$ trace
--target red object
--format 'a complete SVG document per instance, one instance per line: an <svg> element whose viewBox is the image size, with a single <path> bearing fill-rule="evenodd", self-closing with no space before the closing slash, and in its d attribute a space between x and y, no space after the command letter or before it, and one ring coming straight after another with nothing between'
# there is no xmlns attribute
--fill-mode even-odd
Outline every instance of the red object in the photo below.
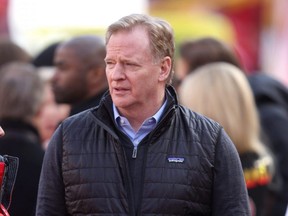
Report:
<svg viewBox="0 0 288 216"><path fill-rule="evenodd" d="M1 203L0 208L0 216L10 216L8 212Z"/></svg>
<svg viewBox="0 0 288 216"><path fill-rule="evenodd" d="M5 164L4 162L0 162L0 187L2 187L3 180L5 172ZM9 214L2 204L0 204L0 216L9 216Z"/></svg>
<svg viewBox="0 0 288 216"><path fill-rule="evenodd" d="M9 0L0 0L0 36L4 35L5 36L9 36L8 18L8 6Z"/></svg>
<svg viewBox="0 0 288 216"><path fill-rule="evenodd" d="M253 73L259 69L259 52L260 44L261 22L261 18L263 9L260 3L258 4L247 5L246 7L233 8L225 8L219 11L227 17L232 23L234 27L236 34L236 38L237 42L236 46L242 62L244 63L244 67L246 68L248 73Z"/></svg>

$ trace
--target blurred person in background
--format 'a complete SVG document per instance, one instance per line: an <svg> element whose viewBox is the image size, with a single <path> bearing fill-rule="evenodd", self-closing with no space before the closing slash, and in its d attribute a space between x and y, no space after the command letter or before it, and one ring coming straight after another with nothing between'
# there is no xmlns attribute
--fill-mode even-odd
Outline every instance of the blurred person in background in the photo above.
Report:
<svg viewBox="0 0 288 216"><path fill-rule="evenodd" d="M55 52L57 48L61 42L56 42L49 44L41 50L40 51L38 54L33 57L32 62L33 65L38 68L47 67L52 67L54 64L54 58Z"/></svg>
<svg viewBox="0 0 288 216"><path fill-rule="evenodd" d="M60 42L56 42L51 44L50 44L33 57L32 63L37 69L37 71L44 82L44 96L43 107L40 114L39 119L38 127L43 147L46 151L50 139L55 130L59 124L63 120L69 115L70 109L70 105L61 103L61 104L56 102L54 93L52 89L52 84L51 80L55 71L54 62L53 64L55 52Z"/></svg>
<svg viewBox="0 0 288 216"><path fill-rule="evenodd" d="M174 215L189 215L240 216L250 215L248 196L240 161L235 147L221 126L217 123L178 104L176 91L169 85L173 72L175 42L173 30L170 24L164 20L141 14L134 14L124 17L109 26L106 35L106 74L110 90L102 97L100 105L65 119L57 129L52 138L46 151L40 180L37 204L37 215Z"/></svg>
<svg viewBox="0 0 288 216"><path fill-rule="evenodd" d="M199 67L185 78L179 88L179 96L181 104L220 123L234 143L239 154L242 165L247 188L250 199L251 209L254 215L260 216L267 215L267 208L269 205L269 192L271 189L275 172L275 168L273 156L260 139L260 122L258 116L256 104L255 105L253 94L248 81L243 71L231 64L222 62L215 62Z"/></svg>
<svg viewBox="0 0 288 216"><path fill-rule="evenodd" d="M36 70L31 64L27 63L14 62L5 64L0 71L0 124L5 130L5 136L0 139L0 155L11 155L19 158L19 166L13 194L13 198L9 210L10 216L26 215L28 216L35 215L35 210L38 187L40 173L44 155L44 151L41 146L41 142L37 126L38 118L43 102L43 83Z"/></svg>
<svg viewBox="0 0 288 216"><path fill-rule="evenodd" d="M46 150L49 143L51 137L54 132L59 125L65 118L69 116L70 109L70 105L67 104L57 103L52 88L51 80L55 70L53 67L42 67L44 66L37 68L37 71L42 79L44 83L44 88L43 105L40 113L39 116L38 124L37 124L42 143L44 149Z"/></svg>
<svg viewBox="0 0 288 216"><path fill-rule="evenodd" d="M108 88L105 72L105 64L104 60L106 53L104 41L101 37L89 35L81 35L73 38L59 44L55 52L54 60L54 64L56 68L55 72L52 78L52 87L55 97L57 103L63 103L71 105L70 115L73 115L87 109L98 105L103 94Z"/></svg>
<svg viewBox="0 0 288 216"><path fill-rule="evenodd" d="M246 67L235 49L224 42L215 38L207 37L197 39L183 42L179 48L178 64L176 64L176 79L173 81L176 88L184 77L203 65L215 62L224 62L229 63L239 68L248 78L250 86L254 95L260 119L260 123L261 127L260 131L261 135L261 140L272 153L274 157L274 161L276 166L275 173L275 178L273 182L273 189L271 185L269 206L267 203L267 215L280 216L284 215L285 210L288 200L288 175L287 170L288 162L287 158L288 152L288 140L286 131L287 125L287 91L285 86L271 77L266 75L262 72L253 72L253 75L247 75L246 71Z"/></svg>
<svg viewBox="0 0 288 216"><path fill-rule="evenodd" d="M264 136L270 148L276 156L279 174L281 178L280 188L273 193L271 198L270 205L271 211L273 216L284 216L286 208L288 204L288 132L288 88L282 83L269 75L262 73L264 72L259 72L252 75L248 76L249 83L253 91L256 103L259 113Z"/></svg>
<svg viewBox="0 0 288 216"><path fill-rule="evenodd" d="M13 182L7 182L7 176L6 176L8 173L4 171L8 168L6 166L8 165L7 162L1 154L0 156L0 165L1 163L0 172L0 189L1 187L0 194L0 201L1 205L0 210L0 216L9 216L9 214L7 210L2 204L2 197L5 189L5 185L7 184L14 185L15 181L16 175L14 177ZM0 138L4 136L5 134L5 133L1 126L0 127ZM4 166L1 165L4 164ZM9 181L11 181L10 179ZM7 155L6 156L7 158ZM17 171L16 172L17 174Z"/></svg>
<svg viewBox="0 0 288 216"><path fill-rule="evenodd" d="M17 44L11 40L7 38L0 37L0 67L7 63L15 61L22 62L30 62L32 58L28 52Z"/></svg>
<svg viewBox="0 0 288 216"><path fill-rule="evenodd" d="M177 87L186 76L195 69L200 66L213 62L226 62L234 65L243 70L243 67L239 58L234 48L223 41L216 38L210 37L202 37L202 38L186 40L181 42L178 48L178 57L176 62L176 66L173 86L177 89Z"/></svg>

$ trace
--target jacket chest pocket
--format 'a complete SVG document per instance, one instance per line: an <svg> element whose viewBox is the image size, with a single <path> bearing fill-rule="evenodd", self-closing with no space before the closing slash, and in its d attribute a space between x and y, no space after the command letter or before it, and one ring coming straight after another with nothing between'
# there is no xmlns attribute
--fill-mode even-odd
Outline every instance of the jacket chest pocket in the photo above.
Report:
<svg viewBox="0 0 288 216"><path fill-rule="evenodd" d="M144 196L150 196L153 194L159 194L159 196L168 198L177 199L183 199L190 197L189 200L193 197L197 200L197 196L210 194L212 189L213 179L213 168L211 164L207 159L196 156L174 155L172 156L166 156L161 159L157 160L155 157L153 160L151 156L150 162L147 165L145 179L144 193L146 192L145 187L150 194L144 194Z"/></svg>

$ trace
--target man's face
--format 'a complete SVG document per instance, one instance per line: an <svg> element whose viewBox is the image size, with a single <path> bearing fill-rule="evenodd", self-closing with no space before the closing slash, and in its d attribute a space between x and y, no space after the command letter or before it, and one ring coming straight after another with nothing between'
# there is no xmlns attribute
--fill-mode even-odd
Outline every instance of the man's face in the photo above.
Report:
<svg viewBox="0 0 288 216"><path fill-rule="evenodd" d="M131 31L121 31L112 35L106 47L107 49L107 54L105 59L106 65L106 74L109 85L109 88L112 99L117 108L121 111L140 111L150 106L155 106L154 104L159 101L159 91L163 90L163 80L161 84L159 78L161 71L161 65L156 63L151 52L147 33L139 27Z"/></svg>
<svg viewBox="0 0 288 216"><path fill-rule="evenodd" d="M74 50L68 47L59 47L56 51L54 58L54 64L56 68L55 73L52 79L52 83L53 91L55 95L55 98L58 103L63 103L74 104L80 102L85 97L87 85L86 84L86 71L84 70L85 66L81 64L81 59L78 58Z"/></svg>

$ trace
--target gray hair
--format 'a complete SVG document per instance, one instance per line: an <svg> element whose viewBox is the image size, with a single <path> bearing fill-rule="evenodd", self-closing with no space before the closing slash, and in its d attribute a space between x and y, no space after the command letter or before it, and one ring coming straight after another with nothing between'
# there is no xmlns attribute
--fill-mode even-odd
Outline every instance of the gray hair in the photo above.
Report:
<svg viewBox="0 0 288 216"><path fill-rule="evenodd" d="M43 101L44 87L43 82L40 77L35 68L35 67L28 63L13 62L5 65L1 68L0 73L0 119L7 118L14 118L21 119L25 121L30 121L36 114L38 112Z"/></svg>
<svg viewBox="0 0 288 216"><path fill-rule="evenodd" d="M151 52L155 60L158 61L167 56L171 58L172 64L170 74L167 83L171 83L172 76L174 72L173 73L174 63L174 53L175 49L174 32L170 24L166 21L158 18L143 14L133 14L123 17L109 26L106 33L106 45L107 45L112 34L121 31L130 31L136 27L141 26L145 27L149 37L150 43Z"/></svg>

